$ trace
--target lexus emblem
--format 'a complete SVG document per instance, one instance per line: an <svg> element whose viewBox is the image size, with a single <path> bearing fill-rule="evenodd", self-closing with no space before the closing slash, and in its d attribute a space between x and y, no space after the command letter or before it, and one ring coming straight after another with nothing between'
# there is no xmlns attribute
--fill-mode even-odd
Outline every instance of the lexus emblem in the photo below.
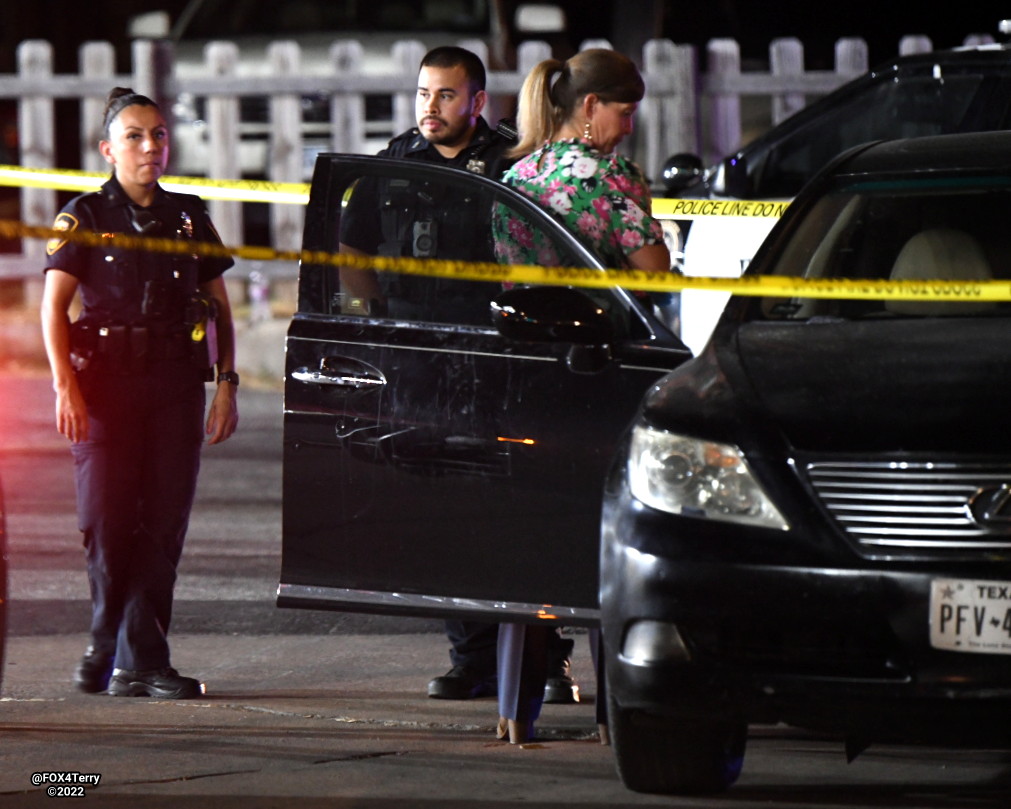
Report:
<svg viewBox="0 0 1011 809"><path fill-rule="evenodd" d="M978 489L968 501L967 508L973 520L979 525L999 529L1006 531L1011 531L1011 483Z"/></svg>

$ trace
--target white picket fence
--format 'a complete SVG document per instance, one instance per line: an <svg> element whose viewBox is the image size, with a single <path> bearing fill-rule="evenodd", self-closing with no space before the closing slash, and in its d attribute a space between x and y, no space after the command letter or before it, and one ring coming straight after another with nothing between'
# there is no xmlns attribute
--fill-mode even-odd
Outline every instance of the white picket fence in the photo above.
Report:
<svg viewBox="0 0 1011 809"><path fill-rule="evenodd" d="M207 176L220 179L238 178L239 102L241 96L269 96L269 180L280 182L303 181L303 138L300 96L321 94L330 98L331 145L335 152L361 152L366 139L364 94L393 94L392 132L412 127L416 68L423 54L421 42L400 42L393 48L394 71L380 76L362 71L362 47L356 42L334 42L326 73L302 73L297 43L276 41L266 51L271 74L254 78L237 75L238 52L234 43L214 42L205 49L205 68L201 75L179 76L174 69L173 48L167 41L136 40L132 50L132 74L115 74L114 46L106 42L91 42L80 47L78 74L54 74L51 44L31 39L18 47L18 73L0 76L0 98L18 100L21 166L47 168L56 166L56 99L70 99L80 102L81 168L99 172L107 169L97 152L104 100L110 87L123 84L160 101L167 111L181 93L206 98ZM862 39L850 38L836 42L834 70L805 71L803 45L794 38L771 42L768 71L742 71L739 47L734 40L713 40L706 49L707 71L701 72L696 48L659 39L646 43L642 60L647 95L640 109L632 156L653 178L659 175L665 158L678 152L694 152L709 162L739 147L742 139L741 98L749 95L768 98L771 123L777 123L805 104L868 69L868 48ZM517 70L489 72L488 89L493 96L515 96L530 67L551 54L546 42L526 42L519 48ZM299 248L304 210L301 206L271 206L271 245L281 250ZM21 217L26 223L48 225L56 214L56 191L24 187L21 192ZM0 255L0 279L35 276L42 265L42 244L28 242L23 255ZM213 201L210 210L226 244L242 243L243 207L240 203ZM899 41L899 53L928 51L932 46L928 38L910 36ZM459 43L486 57L484 43L467 41ZM582 47L608 45L593 40Z"/></svg>

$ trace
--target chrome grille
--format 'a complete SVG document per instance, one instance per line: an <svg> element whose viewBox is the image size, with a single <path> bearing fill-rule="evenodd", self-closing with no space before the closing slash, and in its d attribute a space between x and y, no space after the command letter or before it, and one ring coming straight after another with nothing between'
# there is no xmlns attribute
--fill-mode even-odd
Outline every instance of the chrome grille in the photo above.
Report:
<svg viewBox="0 0 1011 809"><path fill-rule="evenodd" d="M981 490L1011 484L1011 464L972 464L916 462L812 462L805 466L808 478L824 505L850 537L869 550L934 549L941 551L998 551L1011 549L1011 522L987 526L977 523L969 508L969 501Z"/></svg>

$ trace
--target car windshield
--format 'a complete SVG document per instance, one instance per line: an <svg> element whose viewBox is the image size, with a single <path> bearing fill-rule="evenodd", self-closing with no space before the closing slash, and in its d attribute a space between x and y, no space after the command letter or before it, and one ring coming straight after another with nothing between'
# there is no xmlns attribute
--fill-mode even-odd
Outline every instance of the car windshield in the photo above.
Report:
<svg viewBox="0 0 1011 809"><path fill-rule="evenodd" d="M944 178L848 182L819 198L774 246L774 253L759 268L763 274L824 279L830 278L900 280L987 280L1011 278L1011 230L1007 227L1006 212L1011 201L1011 178ZM986 315L1008 310L1008 304L970 302L827 300L796 298L765 298L760 305L763 316L770 319L807 319L818 316L841 317L949 316Z"/></svg>
<svg viewBox="0 0 1011 809"><path fill-rule="evenodd" d="M747 161L752 177L752 196L759 198L793 197L804 183L835 156L851 146L871 141L936 135L968 130L989 128L995 124L986 119L966 121L969 108L980 92L983 76L971 69L957 68L943 71L936 65L931 73L924 75L903 75L897 80L878 83L829 109L786 137L775 141L766 150L758 149L747 155ZM1007 104L1007 99L992 103L989 114L995 117Z"/></svg>
<svg viewBox="0 0 1011 809"><path fill-rule="evenodd" d="M268 36L276 38L296 34L335 32L365 32L372 33L416 31L446 31L480 34L488 30L488 0L396 0L392 2L371 2L367 0L297 0L293 2L278 2L274 0L195 0L181 17L176 35L191 39L219 38L225 30L229 36Z"/></svg>

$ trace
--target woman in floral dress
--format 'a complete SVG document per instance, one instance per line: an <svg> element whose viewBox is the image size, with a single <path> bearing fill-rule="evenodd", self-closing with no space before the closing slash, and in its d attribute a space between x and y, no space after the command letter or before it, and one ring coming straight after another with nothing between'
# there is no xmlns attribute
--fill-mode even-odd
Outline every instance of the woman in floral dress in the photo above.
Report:
<svg viewBox="0 0 1011 809"><path fill-rule="evenodd" d="M650 190L640 167L614 151L622 140L633 131L633 117L645 91L642 79L632 60L610 49L588 49L564 62L552 59L539 63L525 80L520 96L518 120L521 140L511 153L521 157L503 177L504 181L557 215L611 267L661 271L670 270L670 260L659 222L652 217ZM554 252L524 220L507 217L494 217L496 253L501 262L550 266L558 263Z"/></svg>
<svg viewBox="0 0 1011 809"><path fill-rule="evenodd" d="M564 62L548 59L535 67L521 88L518 121L521 141L509 154L522 157L506 172L502 180L558 216L612 268L665 272L670 271L670 258L659 222L652 217L649 187L639 167L614 151L622 140L633 131L633 117L644 94L643 79L630 59L609 49L588 49ZM518 743L531 739L543 696L547 627L503 623L498 634L499 737ZM560 262L550 242L536 229L501 206L493 217L496 257L502 263L557 266ZM598 675L597 714L603 742L606 738L602 676Z"/></svg>

